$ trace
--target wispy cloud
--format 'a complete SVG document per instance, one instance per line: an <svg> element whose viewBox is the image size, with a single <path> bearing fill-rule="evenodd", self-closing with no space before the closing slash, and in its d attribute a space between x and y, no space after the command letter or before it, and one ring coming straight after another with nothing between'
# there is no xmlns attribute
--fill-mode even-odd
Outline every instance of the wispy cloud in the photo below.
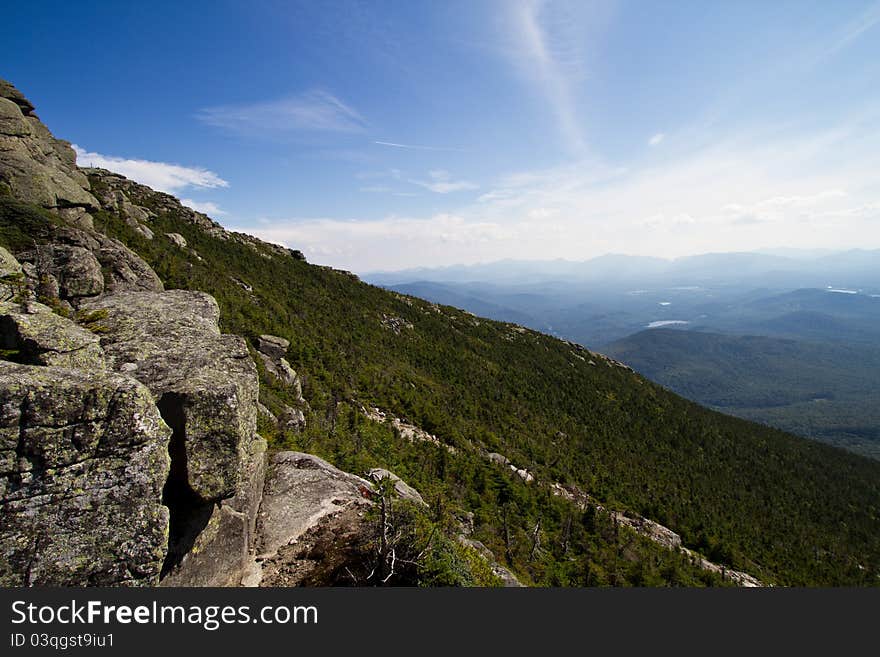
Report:
<svg viewBox="0 0 880 657"><path fill-rule="evenodd" d="M174 193L187 188L210 188L227 187L228 183L217 174L203 167L192 167L162 162L112 156L88 151L74 144L78 165L85 167L96 167L108 169L159 191Z"/></svg>
<svg viewBox="0 0 880 657"><path fill-rule="evenodd" d="M653 147L658 145L665 140L665 134L661 132L662 133L657 133L650 137L648 144Z"/></svg>
<svg viewBox="0 0 880 657"><path fill-rule="evenodd" d="M826 56L830 56L845 48L854 42L880 23L880 2L871 5L867 9L854 19L842 27L840 31L836 34L834 40L825 52Z"/></svg>
<svg viewBox="0 0 880 657"><path fill-rule="evenodd" d="M569 150L576 154L583 154L587 146L583 118L580 114L577 95L586 77L586 45L594 37L594 28L603 21L607 12L596 3L552 3L540 0L505 3L510 44L507 51L517 67L534 86L536 93L544 99L551 110L561 136Z"/></svg>
<svg viewBox="0 0 880 657"><path fill-rule="evenodd" d="M326 90L312 90L301 94L264 102L218 106L201 110L196 115L199 120L209 125L234 133L249 136L270 136L301 131L315 131L357 133L366 130L366 121L357 111Z"/></svg>
<svg viewBox="0 0 880 657"><path fill-rule="evenodd" d="M429 180L409 179L407 182L424 188L435 193L441 194L478 189L480 187L475 183L464 180L452 180L449 172L444 170L433 170L429 172Z"/></svg>
<svg viewBox="0 0 880 657"><path fill-rule="evenodd" d="M186 198L179 200L182 204L192 209L210 216L223 216L227 213L214 203L209 201L201 202Z"/></svg>
<svg viewBox="0 0 880 657"><path fill-rule="evenodd" d="M458 148L432 146L420 145L404 144L400 143L374 140L373 144L390 147L411 150L434 151L463 152L463 150Z"/></svg>

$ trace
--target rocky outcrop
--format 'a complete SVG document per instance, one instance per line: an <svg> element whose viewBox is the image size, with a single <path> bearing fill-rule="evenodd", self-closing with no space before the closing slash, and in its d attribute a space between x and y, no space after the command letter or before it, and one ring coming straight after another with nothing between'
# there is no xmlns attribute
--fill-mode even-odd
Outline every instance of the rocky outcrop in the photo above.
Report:
<svg viewBox="0 0 880 657"><path fill-rule="evenodd" d="M36 248L15 254L19 261L26 264L30 287L47 296L58 296L76 304L79 298L104 293L127 291L161 291L164 287L155 272L138 256L120 242L101 233L68 226L54 227L49 237L49 242ZM51 288L43 289L48 284Z"/></svg>
<svg viewBox="0 0 880 657"><path fill-rule="evenodd" d="M80 226L91 227L91 218L87 212L101 207L90 191L90 185L85 175L77 169L75 153L67 142L54 138L46 127L35 114L33 105L19 92L6 81L0 80L0 182L6 185L15 197L21 200L55 210L66 210L65 218Z"/></svg>
<svg viewBox="0 0 880 657"><path fill-rule="evenodd" d="M162 488L169 472L168 442L171 432L161 418L148 390L133 379L108 372L0 363L0 566L0 586L57 585L151 585L157 583L167 547L168 509L161 504Z"/></svg>
<svg viewBox="0 0 880 657"><path fill-rule="evenodd" d="M61 244L45 244L36 246L33 250L19 253L18 260L34 265L40 280L41 291L46 296L70 300L74 300L80 297L96 296L104 291L105 284L101 264L91 251L80 246Z"/></svg>
<svg viewBox="0 0 880 657"><path fill-rule="evenodd" d="M177 585L238 585L244 575L253 541L256 511L260 501L266 444L256 433L258 386L256 369L243 338L219 333L219 309L214 299L205 293L176 290L157 293L125 292L88 301L82 306L85 311L102 313L104 329L101 342L115 369L142 381L153 393L163 417L173 430L171 443L172 467L164 498L172 513L166 583Z"/></svg>
<svg viewBox="0 0 880 657"><path fill-rule="evenodd" d="M386 479L390 481L396 494L399 498L411 501L424 506L427 506L419 492L392 472L381 468L374 468L368 471L368 478L374 482L379 483Z"/></svg>
<svg viewBox="0 0 880 657"><path fill-rule="evenodd" d="M285 405L275 420L278 426L283 429L294 430L299 430L306 426L306 418L302 409L292 407ZM300 397L301 402L305 401Z"/></svg>
<svg viewBox="0 0 880 657"><path fill-rule="evenodd" d="M256 569L245 584L266 586L295 585L317 578L317 570L325 571L332 566L330 562L315 558L315 546L324 546L323 556L330 557L327 540L318 540L315 534L328 534L324 538L344 537L342 543L356 549L369 532L363 520L373 494L372 485L366 480L339 470L317 456L296 452L280 452L271 459L262 503L257 521ZM339 545L337 539L329 540L329 545ZM349 554L340 564L352 560Z"/></svg>
<svg viewBox="0 0 880 657"><path fill-rule="evenodd" d="M266 257L278 257L298 259L296 252L280 245L267 243L247 234L229 231L206 215L182 204L180 200L169 194L158 192L114 172L99 168L83 168L102 207L107 210L117 213L130 225L140 232L156 217L168 215L192 225L208 235L223 240L243 244ZM199 255L191 252L197 260Z"/></svg>
<svg viewBox="0 0 880 657"><path fill-rule="evenodd" d="M183 249L187 247L187 242L183 236L178 233L170 232L172 233L166 233L166 237L177 247Z"/></svg>
<svg viewBox="0 0 880 657"><path fill-rule="evenodd" d="M402 418L394 417L393 415L375 407L365 407L361 406L361 413L374 422L383 423L388 423L400 437L411 442L418 441L431 443L446 450L450 453L456 453L456 448L441 441L437 436L426 431Z"/></svg>
<svg viewBox="0 0 880 657"><path fill-rule="evenodd" d="M269 374L285 386L293 389L293 395L298 401L302 401L302 388L300 379L285 358L290 342L278 336L268 335L260 335L256 341L257 350L262 363Z"/></svg>
<svg viewBox="0 0 880 657"><path fill-rule="evenodd" d="M547 486L552 494L568 500L583 508L592 508L599 512L607 514L616 525L623 525L640 535L667 549L681 552L687 556L693 564L704 570L718 574L740 587L764 587L762 582L750 574L730 569L710 561L683 545L680 535L667 527L650 519L639 516L608 509L588 494L574 486L564 486L557 481Z"/></svg>
<svg viewBox="0 0 880 657"><path fill-rule="evenodd" d="M309 409L309 404L302 396L302 382L298 374L294 371L285 357L290 343L287 339L276 336L263 334L256 338L257 356L272 381L285 387L295 406L283 405L278 412L275 422L280 429L298 431L306 426L306 418L305 411Z"/></svg>
<svg viewBox="0 0 880 657"><path fill-rule="evenodd" d="M276 336L263 334L257 338L257 348L259 352L273 360L278 360L285 357L290 344L289 340Z"/></svg>
<svg viewBox="0 0 880 657"><path fill-rule="evenodd" d="M680 536L670 529L650 519L639 516L631 517L619 512L609 510L609 514L616 523L627 526L634 530L635 532L644 536L668 549L678 549L682 547L682 541Z"/></svg>
<svg viewBox="0 0 880 657"><path fill-rule="evenodd" d="M48 307L33 300L20 303L0 303L0 348L16 352L16 360L29 364L87 369L105 369L106 359L97 336L67 319L56 314Z"/></svg>
<svg viewBox="0 0 880 657"><path fill-rule="evenodd" d="M513 572L498 563L493 552L481 542L462 534L458 538L459 542L466 547L475 551L489 566L494 575L500 580L502 586L506 588L519 588L524 586Z"/></svg>

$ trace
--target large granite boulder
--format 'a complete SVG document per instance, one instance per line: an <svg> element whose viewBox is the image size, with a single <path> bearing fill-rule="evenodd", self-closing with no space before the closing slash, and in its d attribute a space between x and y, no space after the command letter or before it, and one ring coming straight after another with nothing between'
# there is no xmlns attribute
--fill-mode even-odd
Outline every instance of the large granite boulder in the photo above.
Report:
<svg viewBox="0 0 880 657"><path fill-rule="evenodd" d="M234 496L239 483L241 467L256 436L258 385L256 370L243 339L233 335L222 335L219 330L219 309L215 300L206 293L174 290L160 293L125 292L88 300L82 305L85 311L104 311L102 345L117 370L128 373L147 385L156 397L163 416L175 432L171 455L180 450L171 474L184 478L191 492L202 502L216 501Z"/></svg>
<svg viewBox="0 0 880 657"><path fill-rule="evenodd" d="M166 552L169 510L161 504L162 489L169 471L168 441L171 431L161 418L147 388L133 379L104 371L88 371L0 362L0 577L1 586L56 585L156 585Z"/></svg>
<svg viewBox="0 0 880 657"><path fill-rule="evenodd" d="M294 399L302 406L307 406L306 402L302 395L302 383L300 378L285 358L290 342L286 339L276 336L263 334L259 336L256 341L257 353L268 374L290 390Z"/></svg>
<svg viewBox="0 0 880 657"><path fill-rule="evenodd" d="M365 516L374 493L371 482L338 469L316 456L298 452L279 452L271 458L257 523L256 561L254 571L243 583L247 585L284 586L315 582L316 568L327 574L327 570L353 562L353 553L368 549L373 530Z"/></svg>
<svg viewBox="0 0 880 657"><path fill-rule="evenodd" d="M0 302L0 348L17 352L17 360L36 365L82 368L87 370L102 369L106 366L106 359L97 336L69 320L54 313L49 307L34 301L29 301L22 303Z"/></svg>

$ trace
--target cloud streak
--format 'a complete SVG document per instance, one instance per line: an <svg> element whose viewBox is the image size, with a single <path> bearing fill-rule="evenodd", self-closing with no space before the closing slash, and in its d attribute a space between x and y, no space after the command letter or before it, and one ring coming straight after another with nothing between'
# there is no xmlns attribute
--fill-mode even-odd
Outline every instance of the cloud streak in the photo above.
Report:
<svg viewBox="0 0 880 657"><path fill-rule="evenodd" d="M228 188L228 182L212 171L201 167L192 167L156 161L118 157L87 151L74 143L73 148L76 153L78 166L103 168L113 171L133 180L157 190L172 194L187 188Z"/></svg>
<svg viewBox="0 0 880 657"><path fill-rule="evenodd" d="M411 150L432 151L463 152L462 149L447 147L441 147L420 145L404 144L400 143L374 140L373 144L390 147Z"/></svg>
<svg viewBox="0 0 880 657"><path fill-rule="evenodd" d="M845 25L838 34L836 39L826 51L826 56L830 56L847 47L852 43L860 38L865 33L880 24L880 1L870 6L860 15L852 21Z"/></svg>
<svg viewBox="0 0 880 657"><path fill-rule="evenodd" d="M517 3L507 3L510 46L508 50L515 65L534 86L536 93L546 101L552 112L559 131L567 149L577 155L583 155L587 148L583 119L579 115L576 92L584 77L585 59L584 42L588 37L586 33L591 31L586 18L596 7L585 7L576 3L560 6L540 0L525 0Z"/></svg>
<svg viewBox="0 0 880 657"><path fill-rule="evenodd" d="M195 116L203 123L237 135L268 137L305 131L348 133L360 133L366 129L366 121L357 111L327 91L321 90L312 90L298 95L264 102L228 105L206 108L199 111Z"/></svg>

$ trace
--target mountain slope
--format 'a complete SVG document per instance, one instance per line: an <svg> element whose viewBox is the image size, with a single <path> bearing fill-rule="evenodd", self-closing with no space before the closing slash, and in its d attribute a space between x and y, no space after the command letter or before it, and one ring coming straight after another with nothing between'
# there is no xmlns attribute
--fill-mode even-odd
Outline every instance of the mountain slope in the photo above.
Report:
<svg viewBox="0 0 880 657"><path fill-rule="evenodd" d="M607 353L626 362L651 379L690 399L738 416L767 423L792 432L847 448L880 459L880 398L875 386L880 374L880 350L871 347L816 343L756 336L732 336L695 331L654 329L637 333L606 347Z"/></svg>
<svg viewBox="0 0 880 657"><path fill-rule="evenodd" d="M490 321L360 283L348 273L307 264L258 241L224 239L187 219L186 211L140 186L132 187L131 199L157 213L151 224L155 233L180 232L190 246L175 249L163 238L148 240L110 213L97 213L95 222L148 260L168 287L188 287L211 292L221 305L223 329L250 336L268 332L290 339L289 358L305 378L304 393L314 411L306 434L274 437L325 454L341 467L381 459L439 503L474 511L480 539L535 582L577 582L576 569L563 558L567 518L530 488L512 488L466 458L451 465L445 451L370 442L360 417L346 401L383 408L422 427L461 452L477 449L501 453L542 480L574 484L606 503L651 517L680 533L685 543L720 561L770 582L790 584L876 583L880 550L880 464L701 408L623 368L562 341L509 324ZM107 176L91 171L92 186L98 196ZM546 558L539 562L532 555L535 532Z"/></svg>

